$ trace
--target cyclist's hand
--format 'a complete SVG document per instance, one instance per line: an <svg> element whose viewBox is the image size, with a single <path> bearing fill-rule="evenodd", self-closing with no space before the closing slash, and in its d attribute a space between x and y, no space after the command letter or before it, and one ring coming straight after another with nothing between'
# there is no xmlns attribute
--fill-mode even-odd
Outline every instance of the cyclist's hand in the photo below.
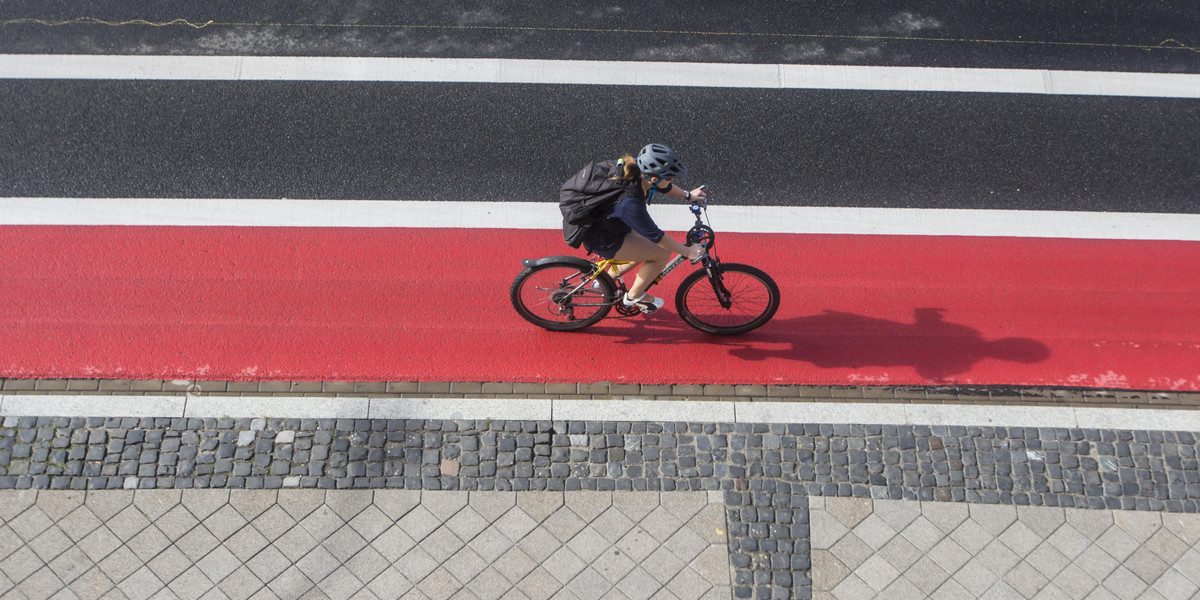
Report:
<svg viewBox="0 0 1200 600"><path fill-rule="evenodd" d="M702 186L691 191L690 194L690 201L696 203L700 203L704 201L706 197L706 187Z"/></svg>
<svg viewBox="0 0 1200 600"><path fill-rule="evenodd" d="M694 263L700 259L704 254L704 249L703 245L696 244L698 245L689 245L684 247L688 250L686 256L690 261Z"/></svg>

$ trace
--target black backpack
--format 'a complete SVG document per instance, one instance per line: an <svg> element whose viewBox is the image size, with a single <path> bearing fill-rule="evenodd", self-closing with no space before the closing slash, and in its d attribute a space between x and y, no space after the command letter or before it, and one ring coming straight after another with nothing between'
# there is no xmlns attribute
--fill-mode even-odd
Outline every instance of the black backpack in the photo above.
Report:
<svg viewBox="0 0 1200 600"><path fill-rule="evenodd" d="M579 248L596 224L603 220L609 209L617 203L625 194L631 183L618 179L624 171L621 163L615 160L590 163L563 184L560 191L560 210L563 216L563 233L566 243L574 248Z"/></svg>

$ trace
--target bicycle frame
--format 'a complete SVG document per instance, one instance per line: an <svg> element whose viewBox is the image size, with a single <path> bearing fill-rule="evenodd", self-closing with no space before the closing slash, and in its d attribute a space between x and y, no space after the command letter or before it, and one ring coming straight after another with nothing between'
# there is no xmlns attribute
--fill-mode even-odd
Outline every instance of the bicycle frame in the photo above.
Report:
<svg viewBox="0 0 1200 600"><path fill-rule="evenodd" d="M631 263L633 261L620 261L612 259L606 259L595 263L596 267L595 273L585 281L589 282L595 279L601 273L613 268ZM648 287L652 287L660 282L673 270L687 259L681 255L677 255L673 258L659 275Z"/></svg>
<svg viewBox="0 0 1200 600"><path fill-rule="evenodd" d="M713 274L713 268L720 263L716 256L710 253L711 244L707 244L706 249L697 262L702 262L709 273L709 280L713 287L719 303L727 309L730 305L730 295L721 282ZM592 274L578 286L570 291L572 295L594 280L602 273L619 266L629 264L633 262L611 259L605 259L594 263L596 267ZM696 222L688 233L688 239L696 237L698 242L701 233L707 232L709 236L713 235L712 229L703 222L701 215L706 207L694 202L689 208L696 218ZM682 255L676 255L656 278L647 287L647 291L662 281L674 270L688 258ZM615 278L620 288L624 288L619 279Z"/></svg>

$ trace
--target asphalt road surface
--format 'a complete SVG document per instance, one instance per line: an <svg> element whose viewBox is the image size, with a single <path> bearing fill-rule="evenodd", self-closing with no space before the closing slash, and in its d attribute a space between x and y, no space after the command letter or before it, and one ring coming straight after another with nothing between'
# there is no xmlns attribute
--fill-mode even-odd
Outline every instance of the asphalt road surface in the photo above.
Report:
<svg viewBox="0 0 1200 600"><path fill-rule="evenodd" d="M85 9L78 2L36 0L4 3L0 10L0 52L35 53L197 54L554 58L581 60L639 60L1074 69L1200 73L1200 11L1188 0L1086 3L935 0L913 8L882 0L817 3L781 0L594 3L582 0L546 0L475 3L436 0L398 3L372 0L331 4L280 2L226 3L171 1L150 3L90 2Z"/></svg>
<svg viewBox="0 0 1200 600"><path fill-rule="evenodd" d="M1200 211L1200 175L1195 168L1200 126L1195 100L1023 95L485 84L33 81L0 80L5 109L0 115L0 161L9 175L0 180L0 196L306 198L524 201L555 200L558 186L584 163L633 151L651 140L670 144L686 156L694 184L707 183L722 191L723 202L757 205L790 205L1036 209L1189 213Z"/></svg>
<svg viewBox="0 0 1200 600"><path fill-rule="evenodd" d="M1200 211L1200 176L1195 168L1200 117L1193 100L988 94L488 84L42 81L0 80L0 196L173 197L553 201L557 186L584 163L633 150L650 141L666 142L684 153L696 181L723 190L725 202L765 205L1036 209L1187 213ZM135 6L119 3L20 2L0 6L0 53L252 54L543 58L942 66L1200 72L1200 52L1195 49L1200 13L1184 3L1114 3L1082 9L1060 5L928 3L919 10L902 10L882 1L818 7L799 2L687 3L674 7L636 3L602 6L583 2L407 3L402 11L390 3L366 1L340 8L273 3L215 6L207 3L169 2Z"/></svg>

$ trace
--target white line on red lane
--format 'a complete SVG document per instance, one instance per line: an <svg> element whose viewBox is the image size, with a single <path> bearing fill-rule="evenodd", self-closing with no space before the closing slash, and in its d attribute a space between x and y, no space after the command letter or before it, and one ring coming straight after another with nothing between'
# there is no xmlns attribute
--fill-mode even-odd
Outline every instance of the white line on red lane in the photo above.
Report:
<svg viewBox="0 0 1200 600"><path fill-rule="evenodd" d="M199 56L56 55L0 55L0 79L91 79L361 81L683 86L794 89L879 90L926 92L966 92L1200 98L1200 74L1071 71L1055 70L709 63L452 58Z"/></svg>
<svg viewBox="0 0 1200 600"><path fill-rule="evenodd" d="M189 226L489 228L498 229L560 229L561 218L554 203L248 199L46 198L0 198L0 225L134 225ZM716 230L729 232L963 236L1200 241L1200 215L1186 214L995 210L740 206L714 204L709 211ZM692 216L682 205L652 205L653 216L664 229L682 231L692 226Z"/></svg>

